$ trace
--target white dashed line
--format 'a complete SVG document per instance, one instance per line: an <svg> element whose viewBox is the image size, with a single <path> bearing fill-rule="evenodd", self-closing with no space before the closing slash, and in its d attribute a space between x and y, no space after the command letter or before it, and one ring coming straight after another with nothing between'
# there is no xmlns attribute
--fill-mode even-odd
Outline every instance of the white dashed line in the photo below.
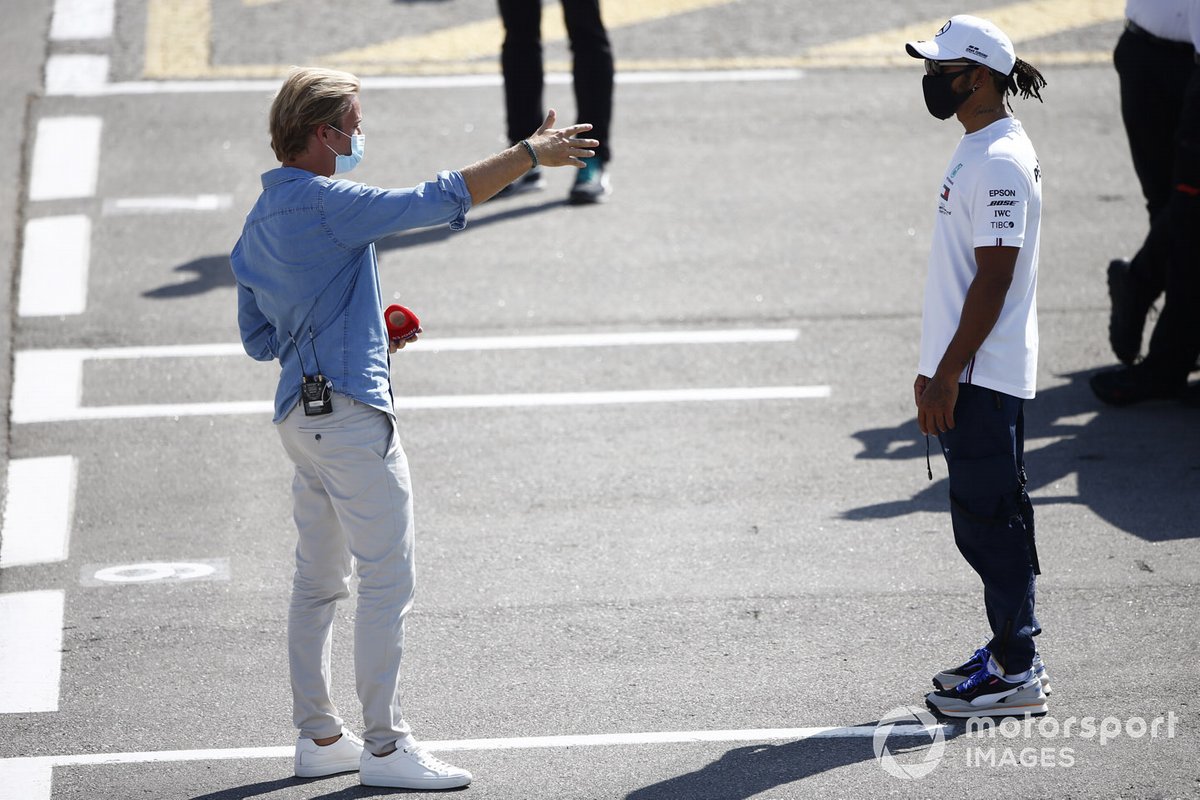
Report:
<svg viewBox="0 0 1200 800"><path fill-rule="evenodd" d="M18 312L21 316L55 316L80 314L86 310L88 277L90 257L91 221L86 215L35 218L26 224L20 276Z"/></svg>
<svg viewBox="0 0 1200 800"><path fill-rule="evenodd" d="M112 35L114 19L114 0L56 0L50 28L50 40L55 41L86 40L107 38Z"/></svg>
<svg viewBox="0 0 1200 800"><path fill-rule="evenodd" d="M0 714L49 712L58 711L62 647L64 596L63 591L35 591L31 592L0 594Z"/></svg>
<svg viewBox="0 0 1200 800"><path fill-rule="evenodd" d="M95 93L107 84L109 71L109 57L101 55L75 54L54 54L47 59L45 73L45 93L51 96L89 94Z"/></svg>
<svg viewBox="0 0 1200 800"><path fill-rule="evenodd" d="M185 212L202 212L222 210L232 206L232 196L227 194L202 194L189 196L161 196L106 199L101 210L104 215L141 214L159 214Z"/></svg>
<svg viewBox="0 0 1200 800"><path fill-rule="evenodd" d="M84 117L68 116L42 118L38 124L29 193L30 200L36 201L92 197L95 193L98 177L102 121L99 117Z"/></svg>
<svg viewBox="0 0 1200 800"><path fill-rule="evenodd" d="M3 536L0 540L0 568L22 565L57 562L67 559L74 505L76 461L71 455L50 457L15 459L9 462L6 504L4 514Z"/></svg>
<svg viewBox="0 0 1200 800"><path fill-rule="evenodd" d="M14 357L11 421L16 424L89 420L264 414L273 412L272 400L146 405L84 406L82 400L83 364L89 360L220 357L243 356L242 346L233 343L73 350L20 350ZM469 409L662 403L813 399L830 397L830 386L806 386L711 387L682 389L582 392L423 396L397 398L399 410ZM790 342L799 337L796 329L757 329L749 330L628 332L622 333L444 339L423 340L420 352L623 346Z"/></svg>

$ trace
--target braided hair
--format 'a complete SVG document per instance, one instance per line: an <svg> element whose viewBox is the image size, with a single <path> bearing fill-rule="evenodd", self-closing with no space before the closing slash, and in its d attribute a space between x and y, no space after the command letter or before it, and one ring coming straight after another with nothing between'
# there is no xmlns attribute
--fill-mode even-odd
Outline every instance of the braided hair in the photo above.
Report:
<svg viewBox="0 0 1200 800"><path fill-rule="evenodd" d="M1019 94L1023 99L1027 99L1031 96L1043 102L1039 91L1048 83L1040 71L1028 63L1018 58L1011 73L1006 76L994 71L992 73L998 90L1004 95L1010 111L1012 110L1009 96Z"/></svg>

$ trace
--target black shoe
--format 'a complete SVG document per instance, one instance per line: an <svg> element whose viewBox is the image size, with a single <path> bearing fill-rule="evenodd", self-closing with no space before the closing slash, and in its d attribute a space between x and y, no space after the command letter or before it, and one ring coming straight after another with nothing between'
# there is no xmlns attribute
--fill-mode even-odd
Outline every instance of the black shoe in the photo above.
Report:
<svg viewBox="0 0 1200 800"><path fill-rule="evenodd" d="M1133 364L1139 355L1147 313L1154 300L1144 298L1130 269L1130 262L1123 259L1113 259L1108 266L1107 281L1111 304L1109 327L1110 345L1118 360L1127 365Z"/></svg>
<svg viewBox="0 0 1200 800"><path fill-rule="evenodd" d="M543 189L546 184L541 167L534 167L520 178L505 187L494 196L498 198L505 198L532 191Z"/></svg>
<svg viewBox="0 0 1200 800"><path fill-rule="evenodd" d="M578 171L575 181L569 194L569 202L573 204L592 204L605 202L611 193L609 177L603 164L593 157L585 161L585 166Z"/></svg>
<svg viewBox="0 0 1200 800"><path fill-rule="evenodd" d="M1185 379L1172 380L1163 376L1159 371L1146 362L1142 362L1129 367L1124 367L1093 375L1089 382L1094 393L1101 401L1114 406L1125 406L1150 400L1177 399L1182 395L1186 387Z"/></svg>

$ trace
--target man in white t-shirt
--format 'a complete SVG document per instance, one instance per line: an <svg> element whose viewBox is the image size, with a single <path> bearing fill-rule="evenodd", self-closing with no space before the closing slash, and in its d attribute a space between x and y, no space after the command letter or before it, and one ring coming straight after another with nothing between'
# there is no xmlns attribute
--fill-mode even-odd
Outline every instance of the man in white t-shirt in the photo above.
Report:
<svg viewBox="0 0 1200 800"><path fill-rule="evenodd" d="M1011 40L990 21L962 14L950 19L932 40L907 43L908 54L925 60L924 94L928 111L941 120L955 115L966 131L937 185L937 210L925 296L918 373L913 389L921 432L938 436L948 465L952 524L957 548L982 580L990 640L962 665L939 672L925 701L936 712L955 717L1046 713L1045 671L1032 639L1041 632L1034 610L1037 563L1032 506L1025 490L1023 403L1035 395L1038 346L1036 295L1041 208L1041 172L1035 151L1020 123L1011 116L1008 95L1037 96L1045 81L1036 69L1016 58Z"/></svg>

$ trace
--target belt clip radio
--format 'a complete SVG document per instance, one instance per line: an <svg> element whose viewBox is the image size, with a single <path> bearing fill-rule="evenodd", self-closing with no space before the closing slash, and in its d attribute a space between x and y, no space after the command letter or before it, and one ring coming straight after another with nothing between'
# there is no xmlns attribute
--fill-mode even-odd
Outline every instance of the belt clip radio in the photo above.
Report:
<svg viewBox="0 0 1200 800"><path fill-rule="evenodd" d="M320 372L319 361L316 361L317 373L314 377L310 377L304 367L302 358L300 358L302 371L300 400L305 416L318 416L332 413L332 383ZM309 333L315 361L316 359L315 340L310 326ZM298 357L300 357L300 349L294 338L289 332L290 337L297 350Z"/></svg>

